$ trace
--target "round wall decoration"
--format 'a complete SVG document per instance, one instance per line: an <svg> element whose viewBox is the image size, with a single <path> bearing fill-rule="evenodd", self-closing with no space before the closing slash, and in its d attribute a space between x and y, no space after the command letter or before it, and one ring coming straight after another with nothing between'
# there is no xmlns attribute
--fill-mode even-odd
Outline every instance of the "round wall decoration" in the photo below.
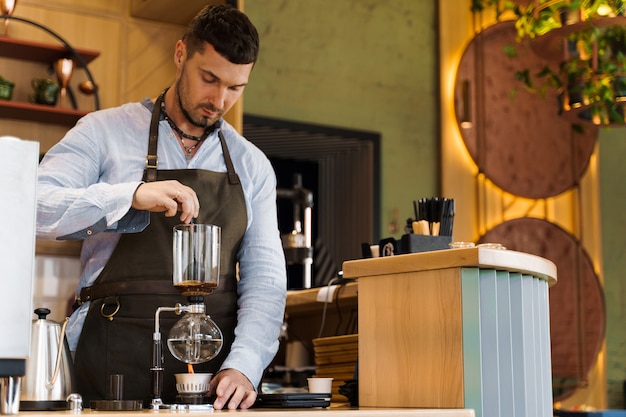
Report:
<svg viewBox="0 0 626 417"><path fill-rule="evenodd" d="M581 126L582 132L576 131L570 121L558 115L557 92L553 89L546 89L544 95L527 91L522 83L515 78L516 71L528 69L533 76L539 73L549 62L535 55L527 43L517 43L514 21L504 21L489 27L475 36L465 50L458 68L455 89L456 118L467 149L480 170L490 180L504 191L523 197L536 199L556 196L577 184L585 170L593 151L598 129L592 125ZM504 53L505 47L513 47L518 54L514 57L509 57ZM535 76L534 83L538 89L544 81Z"/></svg>

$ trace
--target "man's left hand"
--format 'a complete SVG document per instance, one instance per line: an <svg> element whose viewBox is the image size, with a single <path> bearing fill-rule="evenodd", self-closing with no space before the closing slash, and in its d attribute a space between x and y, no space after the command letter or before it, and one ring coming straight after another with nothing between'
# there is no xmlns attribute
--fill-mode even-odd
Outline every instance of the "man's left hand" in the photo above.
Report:
<svg viewBox="0 0 626 417"><path fill-rule="evenodd" d="M227 369L218 373L211 381L211 392L214 392L217 397L213 405L214 409L219 410L223 409L225 406L229 409L247 409L253 405L256 399L257 395L251 382L240 372L234 369Z"/></svg>

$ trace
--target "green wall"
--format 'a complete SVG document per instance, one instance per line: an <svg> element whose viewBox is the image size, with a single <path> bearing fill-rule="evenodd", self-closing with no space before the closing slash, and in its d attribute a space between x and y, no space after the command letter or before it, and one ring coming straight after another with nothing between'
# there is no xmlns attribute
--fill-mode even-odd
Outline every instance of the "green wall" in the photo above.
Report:
<svg viewBox="0 0 626 417"><path fill-rule="evenodd" d="M261 37L261 55L246 91L244 109L248 114L376 132L381 134L381 236L389 236L388 225L392 218L394 209L398 208L400 225L412 214L412 199L438 194L439 154L436 21L436 0L245 0L246 12L257 26ZM605 288L607 307L607 366L610 408L625 408L621 386L626 378L626 331L625 286L621 277L626 269L626 194L624 190L626 144L625 129L614 129L600 132L600 166Z"/></svg>
<svg viewBox="0 0 626 417"><path fill-rule="evenodd" d="M625 191L626 165L624 159L626 152L626 128L613 128L600 131L600 179L603 258L607 320L606 330L608 395L610 408L626 408L624 401L623 386L626 376L626 286L624 280L626 268L626 195Z"/></svg>
<svg viewBox="0 0 626 417"><path fill-rule="evenodd" d="M261 40L260 56L246 88L244 107L246 114L374 132L381 134L381 218L380 237L390 236L387 226L392 219L394 209L398 208L400 229L413 212L412 200L437 194L439 166L438 101L435 0L245 0L245 11L258 28Z"/></svg>

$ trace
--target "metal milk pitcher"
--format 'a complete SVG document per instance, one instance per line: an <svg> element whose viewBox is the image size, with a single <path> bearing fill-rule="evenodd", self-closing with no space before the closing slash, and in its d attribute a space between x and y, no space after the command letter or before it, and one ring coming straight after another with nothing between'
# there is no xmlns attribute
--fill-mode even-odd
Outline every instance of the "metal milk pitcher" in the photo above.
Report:
<svg viewBox="0 0 626 417"><path fill-rule="evenodd" d="M73 364L65 334L65 328L70 318L65 319L62 325L54 321L45 319L50 312L48 308L38 308L34 311L38 318L32 322L32 331L30 355L26 365L26 373L22 385L21 401L34 402L65 401L68 395L72 393L73 377Z"/></svg>

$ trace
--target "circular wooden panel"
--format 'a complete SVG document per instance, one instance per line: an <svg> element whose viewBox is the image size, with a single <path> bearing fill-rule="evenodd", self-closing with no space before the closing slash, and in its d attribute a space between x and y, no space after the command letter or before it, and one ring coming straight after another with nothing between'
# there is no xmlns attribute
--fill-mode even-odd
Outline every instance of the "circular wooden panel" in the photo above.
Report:
<svg viewBox="0 0 626 417"><path fill-rule="evenodd" d="M540 219L524 218L504 222L489 231L479 240L483 243L487 242L500 243L508 249L536 255L550 260L557 265L557 284L549 289L552 360L552 369L555 392L555 397L563 396L584 379L594 364L604 336L605 322L605 309L603 292L591 260L579 243L568 233L554 224Z"/></svg>
<svg viewBox="0 0 626 417"><path fill-rule="evenodd" d="M455 89L456 114L462 136L470 154L481 171L499 187L510 193L527 198L545 198L557 195L574 186L587 167L599 129L593 125L585 125L582 133L575 132L570 122L558 115L557 94L554 90L546 91L545 97L526 91L521 82L515 79L515 71L529 68L531 74L537 74L549 62L542 59L532 52L527 44L515 42L516 33L513 21L505 21L491 26L476 36L466 48L459 65ZM517 57L511 58L504 53L505 46L516 46L518 53ZM557 68L553 62L551 68Z"/></svg>

